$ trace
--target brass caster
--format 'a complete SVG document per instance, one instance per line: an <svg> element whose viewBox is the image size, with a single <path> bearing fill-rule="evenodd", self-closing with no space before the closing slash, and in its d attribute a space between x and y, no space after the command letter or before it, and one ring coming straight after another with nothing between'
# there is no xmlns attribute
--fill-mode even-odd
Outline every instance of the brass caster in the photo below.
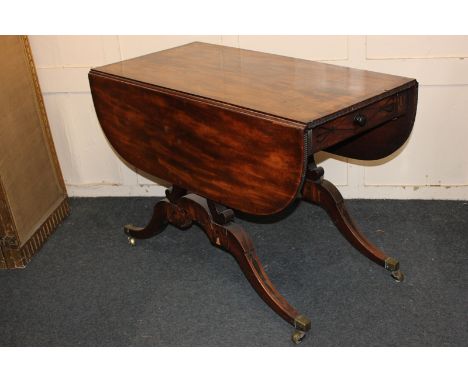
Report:
<svg viewBox="0 0 468 382"><path fill-rule="evenodd" d="M135 246L136 245L136 241L135 238L129 236L128 239L128 241L131 246Z"/></svg>
<svg viewBox="0 0 468 382"><path fill-rule="evenodd" d="M404 275L400 270L396 270L396 271L391 272L391 275L396 282L402 282L404 279Z"/></svg>
<svg viewBox="0 0 468 382"><path fill-rule="evenodd" d="M299 330L295 330L292 335L292 338L291 338L294 344L300 344L304 338L306 333L306 332Z"/></svg>

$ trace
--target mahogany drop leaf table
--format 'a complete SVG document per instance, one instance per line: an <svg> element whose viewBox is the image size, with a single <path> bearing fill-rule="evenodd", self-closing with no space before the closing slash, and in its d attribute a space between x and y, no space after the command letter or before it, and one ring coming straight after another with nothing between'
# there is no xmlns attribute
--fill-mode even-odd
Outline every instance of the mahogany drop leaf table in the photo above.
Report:
<svg viewBox="0 0 468 382"><path fill-rule="evenodd" d="M235 222L235 211L253 215L273 215L282 211L298 198L322 206L346 239L363 254L389 271L398 282L403 279L398 260L388 256L368 241L356 226L346 210L343 199L335 186L323 178L324 170L315 164L314 155L320 151L363 160L373 160L385 157L397 150L410 136L416 113L418 83L412 79L240 49L197 42L93 69L89 77L95 109L101 126L110 143L122 158L137 168L172 184L165 197L155 205L152 218L144 229L128 225L124 229L131 243L159 234L169 223L181 228L187 228L193 223L199 224L214 245L224 249L235 257L248 281L268 305L295 328L292 339L299 343L311 326L311 321L289 304L269 279L256 254L252 240L243 228Z"/></svg>

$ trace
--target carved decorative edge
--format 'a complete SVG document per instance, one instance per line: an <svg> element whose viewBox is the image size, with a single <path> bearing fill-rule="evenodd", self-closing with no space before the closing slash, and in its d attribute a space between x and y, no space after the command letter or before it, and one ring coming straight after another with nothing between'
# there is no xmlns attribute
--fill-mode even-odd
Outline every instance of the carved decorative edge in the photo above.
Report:
<svg viewBox="0 0 468 382"><path fill-rule="evenodd" d="M382 99L418 85L418 81L409 77L407 82L383 93L363 100L358 103L326 116L320 117L316 119L305 122L296 120L265 112L245 107L215 99L168 88L161 86L123 77L115 74L107 73L100 70L104 67L97 67L90 70L89 74L112 78L118 81L124 82L162 92L163 93L177 95L203 102L212 104L249 115L253 115L273 122L277 121L283 123L291 123L290 127L295 127L301 129L312 129L319 125L331 120L352 112L359 108L367 106ZM311 62L308 59L303 61Z"/></svg>
<svg viewBox="0 0 468 382"><path fill-rule="evenodd" d="M42 246L46 240L55 230L62 221L69 215L70 211L69 203L66 197L55 210L44 222L25 244L18 249L0 248L0 269L15 268L24 268L34 255Z"/></svg>
<svg viewBox="0 0 468 382"><path fill-rule="evenodd" d="M236 105L231 103L225 102L219 100L172 89L131 79L108 73L102 72L97 68L92 68L87 76L94 76L107 78L119 82L162 93L202 103L211 105L238 113L255 117L275 123L280 123L296 129L303 130L306 128L306 123L283 117Z"/></svg>
<svg viewBox="0 0 468 382"><path fill-rule="evenodd" d="M67 196L65 183L58 159L55 147L51 133L48 119L40 86L29 41L27 36L20 36L23 42L25 54L28 61L36 95L40 118L41 118L43 130L45 134L50 152L52 161L56 171L56 175L63 191L63 195Z"/></svg>
<svg viewBox="0 0 468 382"><path fill-rule="evenodd" d="M359 109L366 107L374 103L378 102L387 97L393 96L405 91L413 87L418 87L418 82L413 79L406 83L391 90L370 98L357 103L349 107L333 113L327 116L310 121L307 124L307 129L314 129L320 125L350 113L354 112Z"/></svg>

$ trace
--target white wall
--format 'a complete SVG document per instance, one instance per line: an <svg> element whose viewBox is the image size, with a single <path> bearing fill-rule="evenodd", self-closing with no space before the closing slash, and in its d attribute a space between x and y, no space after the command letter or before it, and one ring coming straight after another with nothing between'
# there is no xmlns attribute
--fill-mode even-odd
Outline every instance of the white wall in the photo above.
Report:
<svg viewBox="0 0 468 382"><path fill-rule="evenodd" d="M87 73L91 67L110 63L197 40L274 53L416 78L420 84L418 111L413 132L407 144L388 160L369 163L322 157L327 178L337 184L346 198L379 198L468 199L468 58L468 36L69 36L29 36L57 150L68 191L71 196L146 195L163 195L164 188L143 177L121 162L113 152L102 133L96 118L90 94Z"/></svg>

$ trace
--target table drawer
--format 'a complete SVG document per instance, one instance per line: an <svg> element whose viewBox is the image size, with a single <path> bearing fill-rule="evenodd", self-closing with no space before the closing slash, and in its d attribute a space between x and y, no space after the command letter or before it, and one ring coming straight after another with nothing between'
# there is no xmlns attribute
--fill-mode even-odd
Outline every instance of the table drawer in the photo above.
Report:
<svg viewBox="0 0 468 382"><path fill-rule="evenodd" d="M342 116L317 126L313 128L312 137L313 151L316 152L332 146L349 138L360 134L382 124L397 118L405 113L407 106L407 97L405 92L387 97L362 108L358 108Z"/></svg>

